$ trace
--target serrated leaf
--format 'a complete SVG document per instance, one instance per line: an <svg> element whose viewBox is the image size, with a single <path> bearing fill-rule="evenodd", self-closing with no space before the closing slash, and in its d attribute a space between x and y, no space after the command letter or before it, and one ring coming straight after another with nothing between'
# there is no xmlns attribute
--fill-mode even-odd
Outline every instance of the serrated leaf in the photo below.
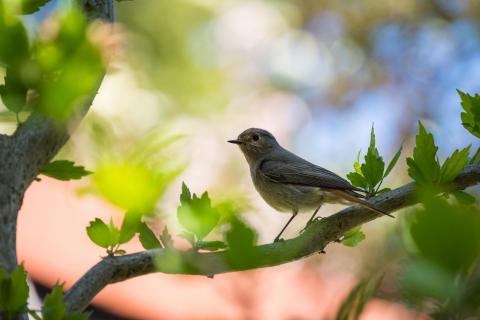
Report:
<svg viewBox="0 0 480 320"><path fill-rule="evenodd" d="M140 224L142 215L136 212L128 211L130 212L126 212L122 225L120 229L119 240L118 240L120 244L126 243L127 242L131 240L136 233L139 225Z"/></svg>
<svg viewBox="0 0 480 320"><path fill-rule="evenodd" d="M382 180L384 171L384 167L385 165L383 160L380 156L376 147L374 128L373 129L373 125L371 130L370 145L367 152L364 158L365 162L361 166L361 171L371 190L373 190L378 183Z"/></svg>
<svg viewBox="0 0 480 320"><path fill-rule="evenodd" d="M461 104L464 110L461 114L461 118L463 126L472 134L480 139L480 97L477 93L473 96L469 94L463 92L457 89L457 91L461 99Z"/></svg>
<svg viewBox="0 0 480 320"><path fill-rule="evenodd" d="M204 192L200 198L195 194L191 194L187 186L183 182L182 189L182 193L180 196L181 205L177 209L177 217L181 225L188 231L192 233L196 236L197 240L201 240L211 232L218 223L220 216L219 210L212 207L210 199L207 192Z"/></svg>
<svg viewBox="0 0 480 320"><path fill-rule="evenodd" d="M445 184L453 181L464 168L467 164L470 146L468 146L460 151L456 149L450 157L446 159L441 168L440 175L440 182Z"/></svg>
<svg viewBox="0 0 480 320"><path fill-rule="evenodd" d="M198 241L196 244L196 248L203 250L211 251L215 251L226 248L228 246L222 241Z"/></svg>
<svg viewBox="0 0 480 320"><path fill-rule="evenodd" d="M49 2L51 0L21 0L21 13L24 14L31 14L36 12L43 6Z"/></svg>
<svg viewBox="0 0 480 320"><path fill-rule="evenodd" d="M475 197L463 191L457 190L455 191L452 192L452 193L455 197L459 203L466 205L471 205L475 203L476 201Z"/></svg>
<svg viewBox="0 0 480 320"><path fill-rule="evenodd" d="M63 287L56 285L52 290L45 298L41 309L43 318L45 320L59 320L63 319L66 312L66 308L63 302Z"/></svg>
<svg viewBox="0 0 480 320"><path fill-rule="evenodd" d="M29 288L27 282L27 275L23 267L24 266L17 266L9 275L4 270L0 268L0 315L3 313L12 319L19 313L25 312L29 293Z"/></svg>
<svg viewBox="0 0 480 320"><path fill-rule="evenodd" d="M173 247L173 241L172 237L169 232L167 226L165 226L162 232L159 237L161 243L164 248L169 248Z"/></svg>
<svg viewBox="0 0 480 320"><path fill-rule="evenodd" d="M342 244L346 246L353 247L357 246L358 244L366 238L365 234L361 231L361 226L358 226L346 232L343 237L341 241Z"/></svg>
<svg viewBox="0 0 480 320"><path fill-rule="evenodd" d="M40 173L47 176L60 180L66 181L69 180L80 179L85 176L86 176L92 173L87 170L82 166L77 166L73 161L65 160L59 160L51 162L41 169L40 168Z"/></svg>
<svg viewBox="0 0 480 320"><path fill-rule="evenodd" d="M401 154L403 148L403 144L398 150L392 159L387 167L387 168L383 176L384 178L387 177L392 170L396 164Z"/></svg>
<svg viewBox="0 0 480 320"><path fill-rule="evenodd" d="M440 173L440 165L436 159L436 155L438 148L435 144L434 139L432 134L427 132L421 122L419 120L419 131L416 137L416 144L413 153L413 157L407 158L408 172L410 177L419 183L429 183L434 184L439 181Z"/></svg>
<svg viewBox="0 0 480 320"><path fill-rule="evenodd" d="M367 187L367 182L365 178L363 176L356 172L352 172L348 174L347 173L347 178L349 179L353 186L360 187L358 188L366 189Z"/></svg>
<svg viewBox="0 0 480 320"><path fill-rule="evenodd" d="M114 227L111 221L107 226L101 219L97 218L95 220L90 222L89 226L87 228L87 234L91 240L93 242L99 246L107 249L108 247L117 245L119 237L119 230Z"/></svg>
<svg viewBox="0 0 480 320"><path fill-rule="evenodd" d="M143 247L147 250L158 248L162 247L160 242L157 238L153 232L148 226L148 225L142 222L138 227L139 239Z"/></svg>

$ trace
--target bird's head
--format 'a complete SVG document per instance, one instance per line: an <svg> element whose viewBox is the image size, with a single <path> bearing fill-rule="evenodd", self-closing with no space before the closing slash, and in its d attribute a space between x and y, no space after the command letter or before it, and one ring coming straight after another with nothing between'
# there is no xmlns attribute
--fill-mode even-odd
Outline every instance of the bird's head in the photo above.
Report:
<svg viewBox="0 0 480 320"><path fill-rule="evenodd" d="M270 152L279 145L274 136L269 132L265 130L257 128L249 128L240 134L237 139L233 140L229 140L228 142L239 145L240 148L244 155L246 159L250 164L261 158Z"/></svg>

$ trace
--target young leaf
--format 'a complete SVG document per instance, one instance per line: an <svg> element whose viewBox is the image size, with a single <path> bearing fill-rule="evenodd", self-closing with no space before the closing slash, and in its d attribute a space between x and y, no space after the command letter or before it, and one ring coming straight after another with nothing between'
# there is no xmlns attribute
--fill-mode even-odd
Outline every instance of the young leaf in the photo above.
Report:
<svg viewBox="0 0 480 320"><path fill-rule="evenodd" d="M358 188L366 189L367 187L367 182L365 178L360 174L356 172L352 172L348 174L347 173L347 178L349 179L353 186L360 187Z"/></svg>
<svg viewBox="0 0 480 320"><path fill-rule="evenodd" d="M177 216L179 221L186 230L192 233L196 236L197 240L201 240L212 231L219 221L220 215L218 209L212 207L210 199L207 192L204 192L200 198L194 193L192 196L187 186L183 182L182 187L182 193L180 196L181 205L177 208Z"/></svg>
<svg viewBox="0 0 480 320"><path fill-rule="evenodd" d="M130 212L126 212L120 231L119 240L118 240L120 244L126 243L127 242L131 240L137 231L141 218L141 214L134 212L128 211Z"/></svg>
<svg viewBox="0 0 480 320"><path fill-rule="evenodd" d="M461 99L461 104L464 110L461 114L461 118L463 126L472 134L480 139L480 95L476 94L472 96L457 89L457 91Z"/></svg>
<svg viewBox="0 0 480 320"><path fill-rule="evenodd" d="M381 181L383 177L384 169L385 164L381 156L380 156L376 147L374 128L372 126L371 132L370 145L364 159L365 159L365 163L361 165L361 171L367 182L369 186L371 191L373 191L376 185Z"/></svg>
<svg viewBox="0 0 480 320"><path fill-rule="evenodd" d="M168 248L173 247L173 240L168 230L167 226L165 226L159 238L161 243L164 248Z"/></svg>
<svg viewBox="0 0 480 320"><path fill-rule="evenodd" d="M403 144L398 150L392 159L387 167L387 168L383 176L383 178L387 177L396 164L401 154L403 148Z"/></svg>
<svg viewBox="0 0 480 320"><path fill-rule="evenodd" d="M83 166L76 166L74 162L67 160L59 160L51 162L41 169L40 173L45 175L56 179L65 181L75 179L80 179L85 176L91 174L91 172L86 170Z"/></svg>
<svg viewBox="0 0 480 320"><path fill-rule="evenodd" d="M53 288L53 290L44 298L44 303L41 309L42 311L42 315L44 320L54 320L63 319L66 312L66 308L63 302L63 287L58 285Z"/></svg>
<svg viewBox="0 0 480 320"><path fill-rule="evenodd" d="M97 218L95 220L90 222L89 226L87 228L87 234L91 240L93 242L99 246L106 249L111 246L115 246L118 242L119 235L119 231L117 230L118 234L117 236L115 231L112 232L112 225L114 229L115 228L111 222L109 225L105 224L101 219Z"/></svg>
<svg viewBox="0 0 480 320"><path fill-rule="evenodd" d="M432 134L427 132L421 122L419 120L419 131L416 137L416 144L413 153L413 158L407 158L408 172L411 178L420 183L436 183L439 181L440 173L440 165L436 159L436 155L438 148L435 144L434 139Z"/></svg>
<svg viewBox="0 0 480 320"><path fill-rule="evenodd" d="M139 239L143 247L147 250L151 249L160 248L162 247L160 242L157 238L153 232L146 224L142 222L138 227Z"/></svg>
<svg viewBox="0 0 480 320"><path fill-rule="evenodd" d="M220 241L198 241L196 244L196 248L209 251L215 251L226 248L227 246L224 242Z"/></svg>
<svg viewBox="0 0 480 320"><path fill-rule="evenodd" d="M358 226L346 232L343 237L341 241L343 245L351 247L353 247L357 246L360 242L366 238L365 234L361 231L361 226Z"/></svg>
<svg viewBox="0 0 480 320"><path fill-rule="evenodd" d="M453 181L464 168L467 164L470 146L468 146L460 151L456 149L450 157L446 159L441 168L440 175L440 182L445 184Z"/></svg>

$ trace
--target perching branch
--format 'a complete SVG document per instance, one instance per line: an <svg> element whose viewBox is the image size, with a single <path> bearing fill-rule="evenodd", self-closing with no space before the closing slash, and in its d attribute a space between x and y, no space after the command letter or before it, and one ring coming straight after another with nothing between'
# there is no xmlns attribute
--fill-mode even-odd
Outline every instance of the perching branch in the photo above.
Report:
<svg viewBox="0 0 480 320"><path fill-rule="evenodd" d="M275 243L257 246L252 248L255 259L243 264L232 265L228 260L229 250L213 252L195 252L191 250L160 249L150 250L118 257L108 257L98 263L76 282L64 297L69 311L83 311L91 301L106 285L154 272L161 272L171 274L183 274L212 276L222 273L274 266L297 260L322 251L327 244L336 240L351 228L383 216L358 206L351 206L333 215L313 223L300 235L292 239ZM387 212L392 212L416 203L414 182L370 199L375 204ZM480 181L480 165L474 165L466 168L454 181L454 187L460 190L476 184ZM177 263L171 263L172 256Z"/></svg>

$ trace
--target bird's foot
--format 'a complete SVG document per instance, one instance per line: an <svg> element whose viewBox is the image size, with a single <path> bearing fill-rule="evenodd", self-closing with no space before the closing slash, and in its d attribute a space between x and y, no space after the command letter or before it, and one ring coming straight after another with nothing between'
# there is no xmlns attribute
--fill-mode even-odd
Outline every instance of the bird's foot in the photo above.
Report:
<svg viewBox="0 0 480 320"><path fill-rule="evenodd" d="M277 237L276 237L273 242L275 243L285 241L283 238Z"/></svg>
<svg viewBox="0 0 480 320"><path fill-rule="evenodd" d="M315 222L319 221L324 218L320 216L316 217L315 218L308 221L303 229L301 229L299 233L302 234L309 226Z"/></svg>

